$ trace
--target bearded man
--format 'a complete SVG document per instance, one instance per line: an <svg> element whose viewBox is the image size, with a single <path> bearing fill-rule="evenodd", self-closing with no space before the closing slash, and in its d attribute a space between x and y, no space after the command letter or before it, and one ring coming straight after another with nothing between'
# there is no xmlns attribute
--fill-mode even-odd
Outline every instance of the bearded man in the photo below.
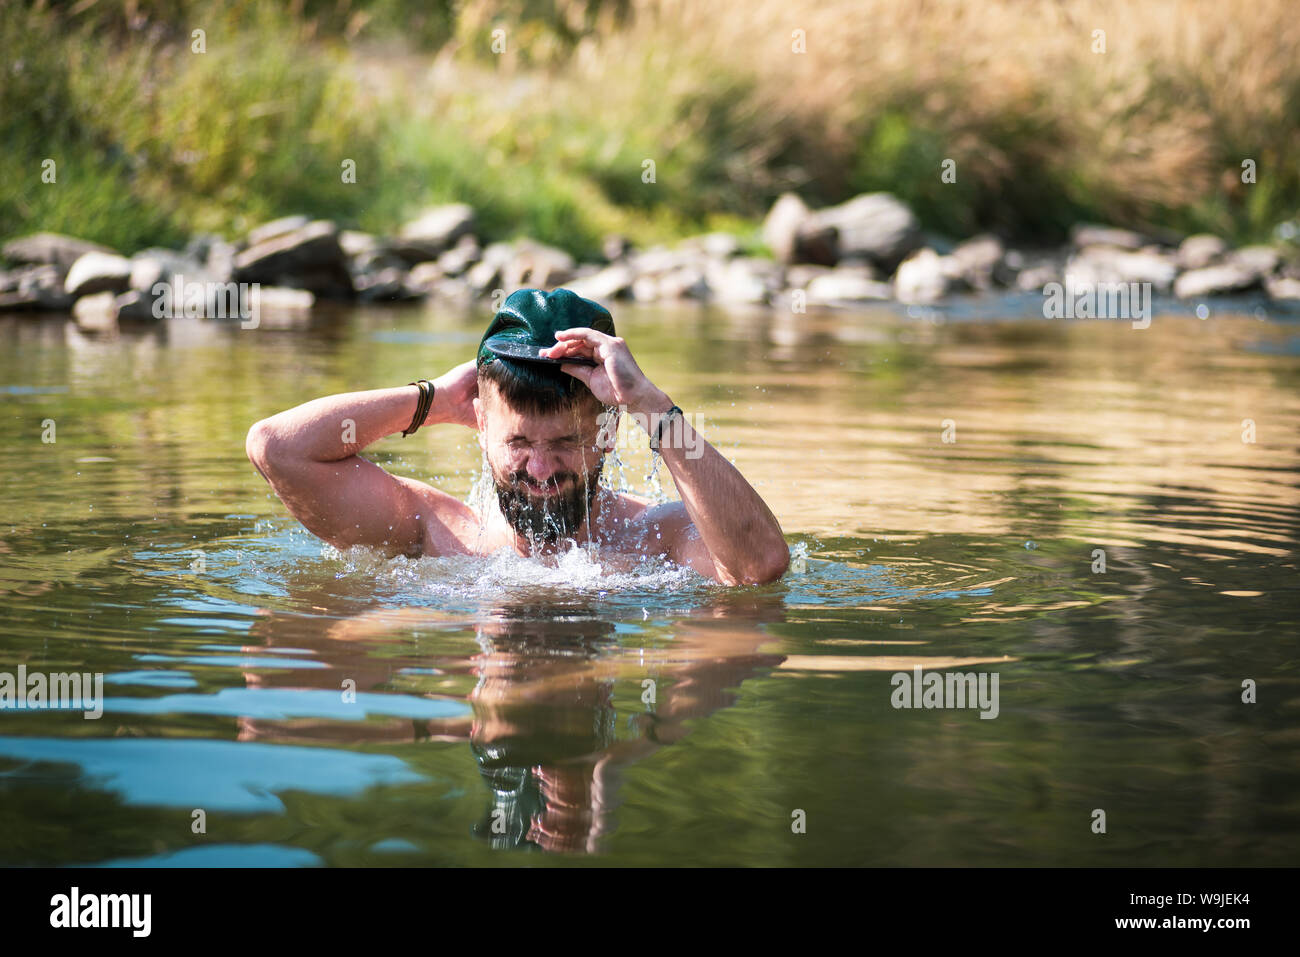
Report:
<svg viewBox="0 0 1300 957"><path fill-rule="evenodd" d="M778 580L788 567L789 551L776 518L741 473L694 430L680 408L642 372L605 308L568 290L523 289L508 296L482 338L477 356L430 382L318 398L255 423L246 437L247 455L290 512L312 533L339 548L361 545L408 556L485 555L504 549L545 559L577 546L594 547L597 559L663 558L730 586ZM419 481L391 474L357 454L383 437L434 425L458 425L476 429L496 488L496 500L481 512L451 495ZM658 505L602 486L600 468L616 440L615 416L624 413L646 430L673 478L681 500Z"/></svg>

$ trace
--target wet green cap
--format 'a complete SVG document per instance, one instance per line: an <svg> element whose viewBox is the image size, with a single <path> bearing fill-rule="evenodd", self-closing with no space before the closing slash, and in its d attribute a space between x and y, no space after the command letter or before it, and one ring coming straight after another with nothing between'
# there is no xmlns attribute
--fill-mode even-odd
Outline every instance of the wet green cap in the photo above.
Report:
<svg viewBox="0 0 1300 957"><path fill-rule="evenodd" d="M584 326L611 335L616 335L612 316L604 307L569 290L561 288L548 293L537 289L520 289L510 295L493 318L480 343L477 360L479 366L496 359L512 362L558 366L563 362L596 365L593 361L585 359L569 359L561 360L542 357L540 351L555 345L557 331Z"/></svg>

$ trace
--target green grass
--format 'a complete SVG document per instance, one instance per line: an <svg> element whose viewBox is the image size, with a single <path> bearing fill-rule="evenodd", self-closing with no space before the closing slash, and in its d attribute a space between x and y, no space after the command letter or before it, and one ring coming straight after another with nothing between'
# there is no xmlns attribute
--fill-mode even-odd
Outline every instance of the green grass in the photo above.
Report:
<svg viewBox="0 0 1300 957"><path fill-rule="evenodd" d="M933 53L895 74L863 66L856 46L805 75L770 54L757 6L749 36L736 8L714 18L715 37L698 25L630 16L630 4L526 0L502 3L302 2L296 11L256 0L105 2L0 8L0 130L4 144L0 181L0 239L43 229L71 233L130 252L147 245L179 245L198 231L235 235L276 216L300 212L377 232L390 232L431 202L466 201L478 210L483 239L531 236L592 258L609 231L649 244L719 227L741 232L747 249L758 250L757 224L780 191L796 188L813 204L835 203L863 191L888 190L911 204L927 228L959 238L988 228L1025 239L1056 240L1079 219L1217 232L1239 242L1262 239L1300 208L1300 169L1293 161L1300 110L1300 70L1274 50L1261 51L1260 93L1234 109L1219 75L1193 56L1101 61L1080 54L1058 65L1047 53L1013 89ZM992 36L1020 29L1019 9L988 0ZM893 31L890 43L922 44L911 32L946 29L941 16L921 12L935 23ZM1232 179L1247 155L1258 162L1258 183L1247 187ZM439 49L455 70L431 78L428 68ZM990 39L971 34L961 50L977 59ZM507 54L490 52L491 33L507 29ZM833 82L843 89L844 110L818 91ZM820 35L857 28L828 14ZM190 29L205 29L206 53L192 52ZM57 182L41 183L42 162L56 162ZM956 161L956 183L939 178L945 159ZM344 161L355 163L356 183L343 182ZM646 161L654 161L655 182L642 180ZM378 92L367 83L378 75L389 82Z"/></svg>

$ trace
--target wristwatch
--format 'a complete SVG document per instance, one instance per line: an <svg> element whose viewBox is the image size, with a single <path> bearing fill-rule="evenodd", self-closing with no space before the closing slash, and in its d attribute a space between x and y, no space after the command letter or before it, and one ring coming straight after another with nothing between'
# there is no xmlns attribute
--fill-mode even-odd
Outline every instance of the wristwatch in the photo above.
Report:
<svg viewBox="0 0 1300 957"><path fill-rule="evenodd" d="M666 412L662 414L653 433L650 437L650 448L656 453L660 452L660 445L665 424L669 422L674 415L680 416L684 415L683 410L679 407L673 404Z"/></svg>

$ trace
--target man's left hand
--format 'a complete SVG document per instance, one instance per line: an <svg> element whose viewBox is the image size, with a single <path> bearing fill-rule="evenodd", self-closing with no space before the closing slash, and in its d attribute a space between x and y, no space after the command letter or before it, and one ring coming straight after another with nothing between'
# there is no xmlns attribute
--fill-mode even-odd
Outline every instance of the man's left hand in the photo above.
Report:
<svg viewBox="0 0 1300 957"><path fill-rule="evenodd" d="M541 353L548 358L583 357L595 360L599 365L589 366L567 363L562 366L565 372L585 383L597 399L609 406L622 406L633 412L663 413L673 405L668 396L651 382L637 364L624 339L587 328L573 328L557 332L557 344Z"/></svg>

